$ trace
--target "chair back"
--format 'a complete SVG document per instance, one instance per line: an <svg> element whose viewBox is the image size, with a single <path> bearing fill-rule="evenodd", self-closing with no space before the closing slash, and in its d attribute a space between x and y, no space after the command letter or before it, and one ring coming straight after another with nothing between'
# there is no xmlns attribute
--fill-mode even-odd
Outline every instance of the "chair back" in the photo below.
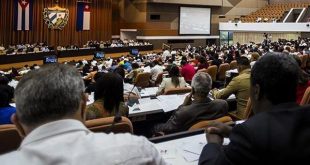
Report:
<svg viewBox="0 0 310 165"><path fill-rule="evenodd" d="M191 88L187 87L184 87L180 88L175 88L167 89L164 93L164 95L180 94L188 93L191 92Z"/></svg>
<svg viewBox="0 0 310 165"><path fill-rule="evenodd" d="M139 73L136 78L135 80L135 84L137 87L146 88L144 87L149 87L150 85L150 80L151 74L146 72L147 73Z"/></svg>
<svg viewBox="0 0 310 165"><path fill-rule="evenodd" d="M6 153L17 149L20 146L22 139L16 129L15 125L11 124L6 124L8 125L0 125L0 154Z"/></svg>
<svg viewBox="0 0 310 165"><path fill-rule="evenodd" d="M309 86L306 90L300 103L300 105L303 105L310 104L310 88Z"/></svg>
<svg viewBox="0 0 310 165"><path fill-rule="evenodd" d="M124 117L122 117L121 121L116 123L112 126L114 119L114 115L113 117L109 117L96 119L86 121L85 124L88 129L94 132L103 132L107 133L111 132L116 133L133 133L133 127L131 122L128 118Z"/></svg>
<svg viewBox="0 0 310 165"><path fill-rule="evenodd" d="M212 120L207 120L201 121L195 124L189 128L189 131L195 130L208 127L208 125L209 127L211 123L215 121L219 122L226 123L232 122L232 118L229 116L225 116Z"/></svg>
<svg viewBox="0 0 310 165"><path fill-rule="evenodd" d="M237 67L237 62L238 61L235 60L231 61L230 66L230 70L238 68Z"/></svg>
<svg viewBox="0 0 310 165"><path fill-rule="evenodd" d="M161 83L163 79L163 76L164 72L160 72L162 73L159 73L156 80L154 85L158 87Z"/></svg>
<svg viewBox="0 0 310 165"><path fill-rule="evenodd" d="M246 107L245 114L244 115L246 119L247 119L253 115L254 114L252 108L252 104L250 99L249 97Z"/></svg>
<svg viewBox="0 0 310 165"><path fill-rule="evenodd" d="M235 120L243 120L247 119L253 115L254 114L252 110L252 104L250 98L249 98L247 102L247 104L245 110L241 112L235 111L229 112L229 115Z"/></svg>
<svg viewBox="0 0 310 165"><path fill-rule="evenodd" d="M216 65L211 65L213 66L209 66L206 72L211 76L213 82L216 81L216 77L218 68Z"/></svg>
<svg viewBox="0 0 310 165"><path fill-rule="evenodd" d="M301 58L301 63L302 61L301 68L306 68L308 59L308 55L302 55Z"/></svg>
<svg viewBox="0 0 310 165"><path fill-rule="evenodd" d="M230 65L227 63L223 63L225 64L221 64L219 67L218 74L218 79L216 80L223 81L224 81L226 77L226 70L227 72L230 68Z"/></svg>

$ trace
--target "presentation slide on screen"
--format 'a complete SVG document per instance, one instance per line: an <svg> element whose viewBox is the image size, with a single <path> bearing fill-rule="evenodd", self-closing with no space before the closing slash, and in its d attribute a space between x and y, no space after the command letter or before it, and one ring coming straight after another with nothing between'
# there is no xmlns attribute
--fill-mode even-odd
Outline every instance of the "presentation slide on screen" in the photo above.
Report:
<svg viewBox="0 0 310 165"><path fill-rule="evenodd" d="M181 7L180 10L180 19L179 30L180 34L187 34L191 35L200 34L210 34L211 13L211 9L209 8L185 7Z"/></svg>

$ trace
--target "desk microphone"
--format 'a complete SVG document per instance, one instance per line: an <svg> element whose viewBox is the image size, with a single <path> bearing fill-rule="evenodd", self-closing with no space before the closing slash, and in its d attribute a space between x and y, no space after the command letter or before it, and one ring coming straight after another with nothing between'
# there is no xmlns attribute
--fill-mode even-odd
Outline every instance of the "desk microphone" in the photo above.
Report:
<svg viewBox="0 0 310 165"><path fill-rule="evenodd" d="M127 105L132 106L134 106L132 105L136 102L131 102L130 100L130 96L133 91L133 90L136 86L136 83L135 83L130 91L128 95L128 101Z"/></svg>

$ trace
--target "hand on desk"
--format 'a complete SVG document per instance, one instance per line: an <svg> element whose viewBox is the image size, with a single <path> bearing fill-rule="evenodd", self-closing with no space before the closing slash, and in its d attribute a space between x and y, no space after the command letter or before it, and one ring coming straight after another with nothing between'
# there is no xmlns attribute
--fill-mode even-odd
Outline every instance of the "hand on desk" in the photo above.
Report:
<svg viewBox="0 0 310 165"><path fill-rule="evenodd" d="M206 130L206 136L208 143L212 143L223 144L223 139L224 137L228 137L232 129L232 127L220 122L215 121L211 123L210 124L210 128L209 126Z"/></svg>

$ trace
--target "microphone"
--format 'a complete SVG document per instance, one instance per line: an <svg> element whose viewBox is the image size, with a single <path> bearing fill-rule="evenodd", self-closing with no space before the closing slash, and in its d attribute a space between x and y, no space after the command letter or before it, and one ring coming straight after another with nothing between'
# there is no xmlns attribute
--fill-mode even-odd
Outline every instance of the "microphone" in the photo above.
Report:
<svg viewBox="0 0 310 165"><path fill-rule="evenodd" d="M136 83L134 83L134 84L128 95L128 101L127 105L131 106L135 105L133 104L137 102L135 101L131 101L130 96L133 92L134 88L136 87Z"/></svg>

